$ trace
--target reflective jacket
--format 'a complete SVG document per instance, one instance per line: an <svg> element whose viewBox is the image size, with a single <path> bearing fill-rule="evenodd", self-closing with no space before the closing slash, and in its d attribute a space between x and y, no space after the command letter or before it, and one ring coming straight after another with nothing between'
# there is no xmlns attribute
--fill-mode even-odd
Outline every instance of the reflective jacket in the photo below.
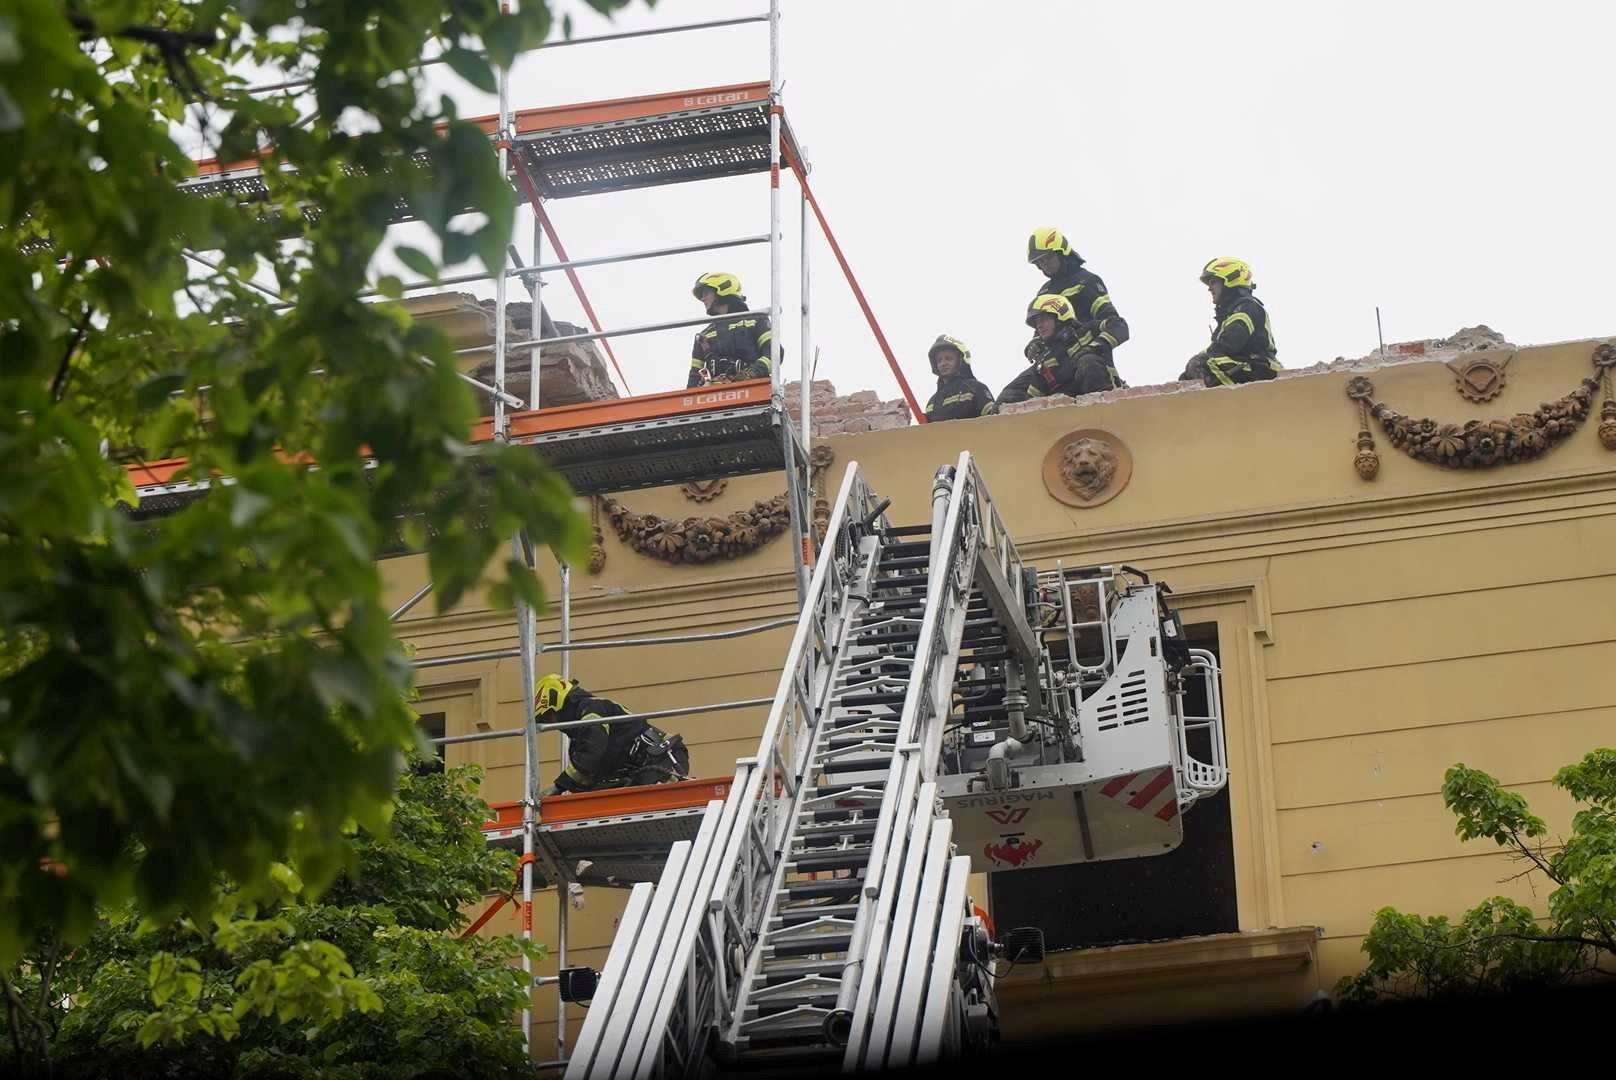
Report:
<svg viewBox="0 0 1616 1080"><path fill-rule="evenodd" d="M1082 259L1075 255L1064 256L1062 268L1040 288L1038 295L1057 294L1067 297L1078 319L1083 320L1094 331L1096 347L1109 358L1111 350L1129 339L1129 327L1113 305L1102 278L1084 267Z"/></svg>
<svg viewBox="0 0 1616 1080"><path fill-rule="evenodd" d="M1208 386L1229 385L1274 378L1280 369L1272 324L1261 301L1254 296L1248 286L1226 289L1216 308L1216 318L1211 343L1204 357L1206 369L1204 380Z"/></svg>
<svg viewBox="0 0 1616 1080"><path fill-rule="evenodd" d="M554 785L563 791L585 790L617 773L630 763L630 754L635 743L651 726L644 721L637 720L624 723L590 725L565 730L569 740L569 763ZM574 686L557 712L546 718L548 723L622 716L629 711L612 701L589 694L581 688Z"/></svg>
<svg viewBox="0 0 1616 1080"><path fill-rule="evenodd" d="M951 376L939 377L936 391L925 406L925 415L928 422L934 422L974 418L981 415L982 411L993 399L992 393L986 385L974 377L968 365L963 365L961 371Z"/></svg>
<svg viewBox="0 0 1616 1080"><path fill-rule="evenodd" d="M770 360L772 330L767 316L730 314L718 317L695 336L687 388L696 388L717 379L737 380L768 377L771 371Z"/></svg>
<svg viewBox="0 0 1616 1080"><path fill-rule="evenodd" d="M1027 346L1026 354L1033 363L1002 390L997 399L1000 404L1019 402L1029 398L1058 394L1076 396L1104 391L1126 386L1109 358L1109 352L1097 343L1095 330L1077 331L1068 324L1061 328L1051 342L1035 339Z"/></svg>

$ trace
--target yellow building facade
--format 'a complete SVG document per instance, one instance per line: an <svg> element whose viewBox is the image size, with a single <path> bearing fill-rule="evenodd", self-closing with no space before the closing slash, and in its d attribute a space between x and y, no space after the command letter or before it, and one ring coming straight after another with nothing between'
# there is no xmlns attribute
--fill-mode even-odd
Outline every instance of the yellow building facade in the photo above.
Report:
<svg viewBox="0 0 1616 1080"><path fill-rule="evenodd" d="M819 485L832 490L855 460L901 524L928 520L932 473L970 449L1026 561L1037 566L1130 563L1167 582L1190 634L1215 643L1221 660L1230 771L1225 810L1191 809L1181 851L1221 843L1219 873L1233 884L1208 932L1060 950L1059 940L1085 940L1082 926L1049 929L1053 951L1043 966L1022 965L999 982L1005 1038L1296 1010L1360 965L1359 945L1378 907L1452 915L1497 892L1542 909L1546 896L1488 841L1461 843L1439 794L1444 770L1457 761L1492 772L1563 833L1574 809L1548 778L1616 733L1616 454L1600 441L1600 397L1571 434L1533 460L1454 470L1408 456L1371 420L1379 472L1365 480L1355 467L1361 412L1346 390L1354 375L1372 378L1375 397L1404 414L1447 422L1512 417L1561 398L1594 372L1594 341L1516 350L1500 395L1480 404L1462 398L1447 364L1421 361L1303 374L1235 389L1185 388L999 416L825 439L834 456ZM789 534L731 561L673 565L627 548L601 513L605 566L571 573L574 640L726 629L796 614ZM724 641L576 654L571 671L586 687L640 711L772 695L790 630ZM420 670L421 713L449 735L520 725L525 707L517 659ZM1077 429L1099 430L1125 447L1132 472L1115 496L1089 509L1058 500L1045 484L1045 453ZM423 603L400 622L420 658L515 646L514 619L469 602L442 616ZM1059 899L1112 889L1109 906L1194 907L1213 879L1160 874L1104 885L1094 866L1042 888L1056 921L1083 907ZM754 747L763 708L665 721L690 746L693 775L723 777ZM675 488L622 494L624 508L674 518L723 516L781 492L782 475L733 479L715 499L697 504ZM569 911L569 964L602 965L626 891L589 888ZM482 764L488 801L520 797L521 745L512 740L448 746L447 761ZM973 891L994 918L1022 904L1017 880L1050 869L977 877ZM419 558L384 563L392 596L401 604L425 579ZM555 1045L555 996L535 993L535 1056ZM556 897L545 893L534 906L535 939L553 943ZM544 784L556 773L557 738L542 738ZM556 610L540 621L541 641L558 639ZM487 932L514 932L510 917L493 920Z"/></svg>

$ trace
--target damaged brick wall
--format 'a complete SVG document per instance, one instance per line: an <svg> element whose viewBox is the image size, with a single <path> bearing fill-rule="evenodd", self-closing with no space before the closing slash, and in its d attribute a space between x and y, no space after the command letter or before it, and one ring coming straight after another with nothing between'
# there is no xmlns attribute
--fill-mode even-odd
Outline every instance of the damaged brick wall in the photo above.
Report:
<svg viewBox="0 0 1616 1080"><path fill-rule="evenodd" d="M810 421L815 439L833 435L867 432L903 427L912 423L907 405L901 398L882 402L875 391L863 390L843 396L836 393L834 385L829 380L813 380L810 392ZM800 406L800 382L788 382L782 390L789 410L795 415Z"/></svg>

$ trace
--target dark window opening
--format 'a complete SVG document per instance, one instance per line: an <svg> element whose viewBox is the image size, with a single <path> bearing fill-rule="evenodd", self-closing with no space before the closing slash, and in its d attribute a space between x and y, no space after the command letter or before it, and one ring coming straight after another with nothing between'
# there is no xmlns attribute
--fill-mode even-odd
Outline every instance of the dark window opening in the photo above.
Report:
<svg viewBox="0 0 1616 1080"><path fill-rule="evenodd" d="M999 929L1035 925L1044 931L1046 947L1051 950L1167 939L1238 931L1238 918L1228 788L1198 801L1184 816L1184 835L1178 849L1158 856L991 874L988 881L994 920ZM1185 627L1191 647L1206 649L1220 656L1215 623ZM1191 714L1205 714L1203 680L1195 680L1185 704ZM1209 734L1191 733L1190 747L1192 755L1207 761Z"/></svg>
<svg viewBox="0 0 1616 1080"><path fill-rule="evenodd" d="M446 712L419 714L418 723L426 739L439 739L446 736ZM439 762L444 759L445 747L442 743L433 744L433 749Z"/></svg>

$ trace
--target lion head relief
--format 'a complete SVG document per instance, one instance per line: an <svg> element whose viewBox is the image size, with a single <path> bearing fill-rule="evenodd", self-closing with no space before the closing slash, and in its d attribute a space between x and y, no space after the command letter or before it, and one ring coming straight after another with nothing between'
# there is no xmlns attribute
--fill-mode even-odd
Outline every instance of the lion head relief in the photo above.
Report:
<svg viewBox="0 0 1616 1080"><path fill-rule="evenodd" d="M1061 477L1072 492L1086 499L1095 498L1109 486L1115 474L1117 466L1117 455L1110 443L1088 436L1068 443L1062 454L1060 468Z"/></svg>
<svg viewBox="0 0 1616 1080"><path fill-rule="evenodd" d="M1050 445L1044 456L1041 469L1044 485L1049 494L1058 501L1082 509L1091 509L1112 500L1130 483L1133 467L1132 455L1124 443L1113 433L1091 428L1070 431Z"/></svg>

